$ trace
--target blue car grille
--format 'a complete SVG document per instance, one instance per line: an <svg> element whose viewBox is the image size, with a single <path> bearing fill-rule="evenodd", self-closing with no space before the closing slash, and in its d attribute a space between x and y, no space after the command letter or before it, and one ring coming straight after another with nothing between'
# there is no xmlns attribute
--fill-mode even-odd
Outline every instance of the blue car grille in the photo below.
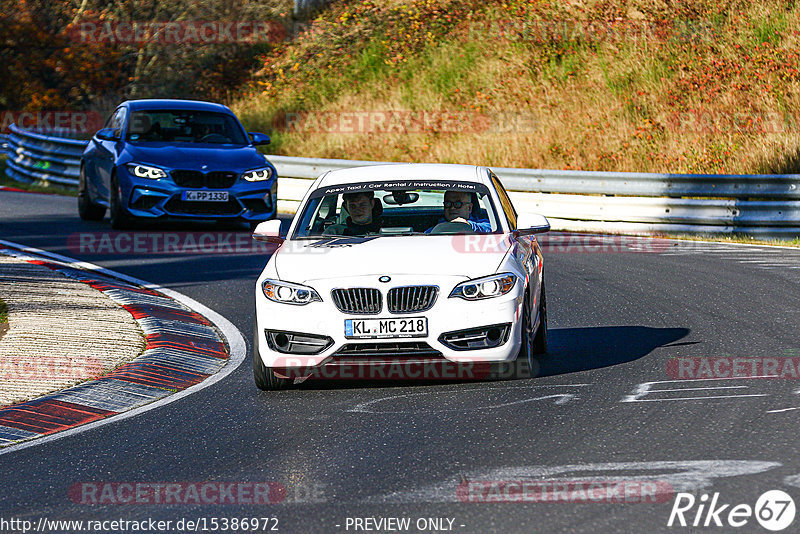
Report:
<svg viewBox="0 0 800 534"><path fill-rule="evenodd" d="M238 177L237 173L229 171L211 171L206 173L194 170L173 170L170 173L174 182L180 187L195 188L203 187L215 189L221 189L228 188L234 185Z"/></svg>
<svg viewBox="0 0 800 534"><path fill-rule="evenodd" d="M168 212L179 214L200 215L238 215L242 210L242 206L235 200L230 198L228 202L212 202L182 201L180 195L176 195L165 204L164 209Z"/></svg>

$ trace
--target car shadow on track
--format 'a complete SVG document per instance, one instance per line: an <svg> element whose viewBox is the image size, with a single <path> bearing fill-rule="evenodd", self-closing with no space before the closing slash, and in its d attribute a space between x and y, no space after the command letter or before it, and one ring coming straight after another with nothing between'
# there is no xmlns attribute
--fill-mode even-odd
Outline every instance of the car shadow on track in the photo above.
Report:
<svg viewBox="0 0 800 534"><path fill-rule="evenodd" d="M540 359L540 368L538 376L546 376L577 372L606 367L628 362L644 357L657 348L673 343L687 336L691 330L684 328L658 328L639 326L603 326L595 327L548 329L549 346L547 355Z"/></svg>
<svg viewBox="0 0 800 534"><path fill-rule="evenodd" d="M690 330L686 328L656 328L640 326L608 326L553 329L548 329L549 347L548 353L539 359L539 368L535 373L535 377L542 377L598 369L632 361L644 357L659 347L671 344L687 336ZM508 371L501 377L474 367L465 369L471 379L455 371L446 380L435 374L416 380L391 380L384 377L371 380L355 379L310 379L300 384L298 389L313 390L327 390L363 388L413 387L461 383L487 382L510 377ZM378 373L372 376L382 376Z"/></svg>

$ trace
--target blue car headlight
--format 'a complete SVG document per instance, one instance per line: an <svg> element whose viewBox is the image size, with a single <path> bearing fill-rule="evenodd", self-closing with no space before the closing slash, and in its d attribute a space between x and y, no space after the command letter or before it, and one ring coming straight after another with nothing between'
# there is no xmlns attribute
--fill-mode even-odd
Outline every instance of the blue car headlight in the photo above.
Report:
<svg viewBox="0 0 800 534"><path fill-rule="evenodd" d="M136 163L128 163L127 167L132 174L137 177L142 178L155 179L164 178L168 177L166 171L158 167Z"/></svg>
<svg viewBox="0 0 800 534"><path fill-rule="evenodd" d="M455 287L449 296L451 298L461 298L467 300L478 300L497 297L507 294L514 288L517 278L513 273L501 273L467 281L460 284Z"/></svg>
<svg viewBox="0 0 800 534"><path fill-rule="evenodd" d="M251 170L246 172L242 174L242 178L243 178L247 181L254 182L267 180L271 177L273 172L271 167L262 167L262 168Z"/></svg>
<svg viewBox="0 0 800 534"><path fill-rule="evenodd" d="M322 300L318 294L314 289L307 286L271 279L266 279L262 284L262 289L264 294L269 300L280 303L299 305L304 305L313 302Z"/></svg>

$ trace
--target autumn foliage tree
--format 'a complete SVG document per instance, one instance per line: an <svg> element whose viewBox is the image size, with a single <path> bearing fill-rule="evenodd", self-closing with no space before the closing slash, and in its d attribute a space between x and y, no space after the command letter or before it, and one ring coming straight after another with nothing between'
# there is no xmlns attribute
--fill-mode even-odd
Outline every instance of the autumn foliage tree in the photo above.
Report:
<svg viewBox="0 0 800 534"><path fill-rule="evenodd" d="M142 40L94 39L98 34L80 33L83 27L112 28L121 23L147 25L153 23L215 21L262 21L280 25L291 15L291 0L276 0L265 2L214 0L200 4L187 0L166 3L149 0L125 0L113 3L100 0L0 0L0 111L91 110L105 113L122 100L129 98L170 97L222 100L250 76L256 57L264 53L275 42L268 40L249 42L165 42L157 36Z"/></svg>

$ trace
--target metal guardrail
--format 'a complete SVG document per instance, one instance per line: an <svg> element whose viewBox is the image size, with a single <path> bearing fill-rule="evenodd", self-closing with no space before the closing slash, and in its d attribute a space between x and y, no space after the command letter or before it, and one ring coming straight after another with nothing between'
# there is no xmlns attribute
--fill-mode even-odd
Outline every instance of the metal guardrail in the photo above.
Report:
<svg viewBox="0 0 800 534"><path fill-rule="evenodd" d="M741 233L764 236L785 237L800 236L800 175L707 175L544 170L534 169L492 168L509 192L518 211L540 213L548 217L554 229L577 231L723 233ZM279 210L293 213L313 179L326 171L366 165L381 165L390 163L276 156L270 158L282 179L279 186Z"/></svg>
<svg viewBox="0 0 800 534"><path fill-rule="evenodd" d="M541 213L549 218L554 229L583 231L642 232L735 233L781 237L800 236L800 175L707 175L570 171L504 168L492 168L510 193L518 211ZM10 152L6 172L12 178L22 181L42 181L76 186L81 154L87 142L44 135L24 130L12 125L8 140ZM312 181L325 171L368 165L393 164L386 162L268 156L280 175L278 209L284 213L294 213Z"/></svg>
<svg viewBox="0 0 800 534"><path fill-rule="evenodd" d="M21 182L44 182L70 186L78 186L78 181L81 155L88 141L70 139L63 137L51 136L22 129L13 124L9 127L11 133L7 136L8 146L6 151L8 155L6 173L9 177Z"/></svg>

